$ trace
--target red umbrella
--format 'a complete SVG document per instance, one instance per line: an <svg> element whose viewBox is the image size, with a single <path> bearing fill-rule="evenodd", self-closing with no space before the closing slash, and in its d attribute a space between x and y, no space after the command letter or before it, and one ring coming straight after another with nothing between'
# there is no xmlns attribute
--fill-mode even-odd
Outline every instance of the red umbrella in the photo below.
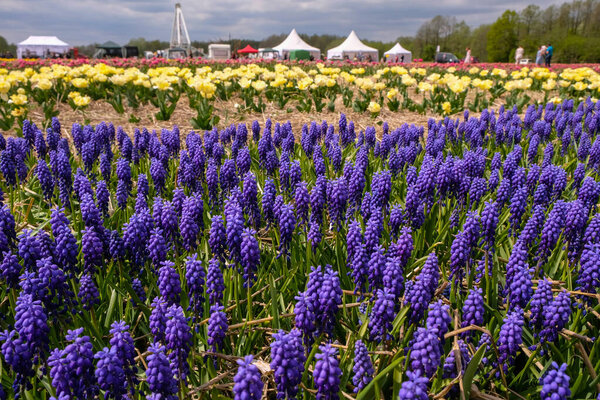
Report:
<svg viewBox="0 0 600 400"><path fill-rule="evenodd" d="M258 53L258 51L259 50L255 49L249 45L246 46L246 47L237 51L240 55L241 54Z"/></svg>

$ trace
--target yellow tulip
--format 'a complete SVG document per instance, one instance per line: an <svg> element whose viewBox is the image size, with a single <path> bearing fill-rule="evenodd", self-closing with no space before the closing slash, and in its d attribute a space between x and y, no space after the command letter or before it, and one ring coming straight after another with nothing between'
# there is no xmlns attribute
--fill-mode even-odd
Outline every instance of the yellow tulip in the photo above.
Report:
<svg viewBox="0 0 600 400"><path fill-rule="evenodd" d="M449 115L451 111L451 106L450 102L447 102L447 101L442 104L442 108L444 113L444 115Z"/></svg>
<svg viewBox="0 0 600 400"><path fill-rule="evenodd" d="M379 104L379 103L371 101L369 104L367 110L374 114L376 113L379 113L381 109L381 107Z"/></svg>

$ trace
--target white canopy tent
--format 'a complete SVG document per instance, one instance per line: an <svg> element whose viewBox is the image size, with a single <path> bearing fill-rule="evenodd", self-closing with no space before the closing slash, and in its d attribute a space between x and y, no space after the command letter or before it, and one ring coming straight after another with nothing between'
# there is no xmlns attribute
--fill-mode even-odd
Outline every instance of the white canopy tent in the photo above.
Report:
<svg viewBox="0 0 600 400"><path fill-rule="evenodd" d="M362 43L356 33L352 31L344 42L338 46L327 51L327 59L342 59L346 57L353 59L354 57L363 58L370 56L372 61L378 61L378 50Z"/></svg>
<svg viewBox="0 0 600 400"><path fill-rule="evenodd" d="M70 48L69 44L64 42L55 36L30 36L29 38L21 42L17 46L17 58L29 57L31 56L44 57L51 53L58 53L63 54L68 52Z"/></svg>
<svg viewBox="0 0 600 400"><path fill-rule="evenodd" d="M292 30L286 39L282 43L272 48L279 52L282 58L286 58L286 54L293 50L304 50L309 51L312 56L316 59L320 59L321 53L319 49L308 44L301 38L295 29Z"/></svg>
<svg viewBox="0 0 600 400"><path fill-rule="evenodd" d="M411 51L405 49L397 42L391 49L384 53L384 56L387 62L391 62L410 63L412 60L412 55Z"/></svg>

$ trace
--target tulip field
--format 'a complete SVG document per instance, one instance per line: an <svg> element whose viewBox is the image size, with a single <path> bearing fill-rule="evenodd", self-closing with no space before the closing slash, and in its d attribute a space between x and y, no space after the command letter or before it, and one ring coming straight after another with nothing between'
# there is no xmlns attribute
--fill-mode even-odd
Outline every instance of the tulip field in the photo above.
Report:
<svg viewBox="0 0 600 400"><path fill-rule="evenodd" d="M600 76L597 67L546 69L487 67L315 64L80 64L14 63L0 64L0 249L0 399L384 399L600 399L600 175ZM124 128L109 121L90 125L85 112L99 102L110 103L117 114L151 104L164 128ZM263 111L266 104L290 109L290 114L310 113L317 107L328 107L331 118L295 126L287 121L242 119ZM382 108L436 114L423 126L409 122L396 125L377 119ZM235 99L241 106L239 123L219 124L215 100ZM196 112L190 132L168 122L181 97ZM59 105L68 104L82 119L67 126L61 119ZM364 127L349 116L366 114L373 124Z"/></svg>

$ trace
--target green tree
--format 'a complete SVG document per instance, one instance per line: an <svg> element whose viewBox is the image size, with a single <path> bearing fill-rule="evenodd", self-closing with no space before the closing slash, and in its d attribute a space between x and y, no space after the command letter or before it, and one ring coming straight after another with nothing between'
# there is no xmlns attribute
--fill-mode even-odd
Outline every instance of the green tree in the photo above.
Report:
<svg viewBox="0 0 600 400"><path fill-rule="evenodd" d="M510 56L518 44L518 27L519 19L517 13L511 10L507 10L492 24L487 35L487 46L488 60L491 62L503 62L510 61Z"/></svg>

